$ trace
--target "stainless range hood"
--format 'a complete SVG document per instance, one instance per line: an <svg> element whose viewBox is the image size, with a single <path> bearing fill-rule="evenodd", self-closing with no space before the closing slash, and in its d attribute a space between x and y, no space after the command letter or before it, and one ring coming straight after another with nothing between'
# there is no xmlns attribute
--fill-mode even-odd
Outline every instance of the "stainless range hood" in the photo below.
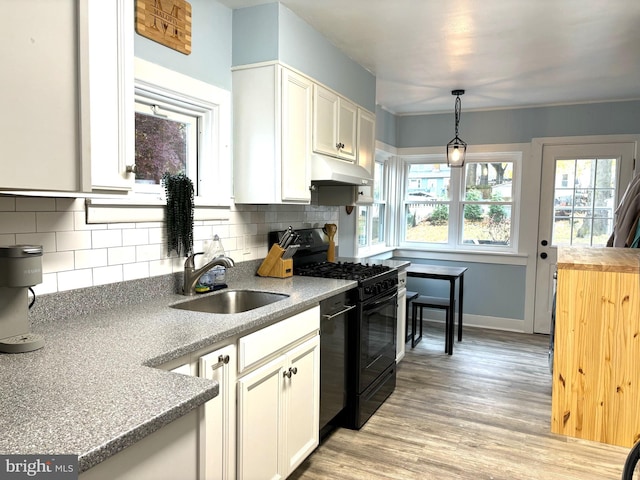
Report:
<svg viewBox="0 0 640 480"><path fill-rule="evenodd" d="M311 180L312 184L323 185L349 185L364 186L373 184L373 176L364 168L356 164L320 154L312 154L311 162L312 166L311 171Z"/></svg>

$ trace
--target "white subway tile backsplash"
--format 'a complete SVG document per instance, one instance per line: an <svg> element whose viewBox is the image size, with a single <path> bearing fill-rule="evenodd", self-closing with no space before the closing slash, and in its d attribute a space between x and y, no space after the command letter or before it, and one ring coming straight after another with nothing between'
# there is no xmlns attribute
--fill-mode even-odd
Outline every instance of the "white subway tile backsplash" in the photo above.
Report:
<svg viewBox="0 0 640 480"><path fill-rule="evenodd" d="M58 290L63 291L81 288L85 288L93 285L92 269L85 269L83 270L76 270L58 273Z"/></svg>
<svg viewBox="0 0 640 480"><path fill-rule="evenodd" d="M13 234L0 234L0 246L9 246L18 244L17 240L16 239L17 236Z"/></svg>
<svg viewBox="0 0 640 480"><path fill-rule="evenodd" d="M102 285L106 284L119 282L123 281L123 265L116 265L112 266L93 268L93 281L94 285Z"/></svg>
<svg viewBox="0 0 640 480"><path fill-rule="evenodd" d="M75 250L75 269L81 268L79 269L108 266L107 255L107 249L93 249L91 250Z"/></svg>
<svg viewBox="0 0 640 480"><path fill-rule="evenodd" d="M43 282L34 288L38 294L73 289L182 271L185 258L173 252L168 256L166 248L166 227L164 222L103 224L86 224L85 199L32 197L0 197L0 245L13 245L19 243L43 245ZM338 223L339 213L338 207L324 207L293 205L233 205L228 220L196 221L194 227L194 251L202 251L207 241L217 234L221 239L227 255L239 261L263 258L268 252L267 233L274 230L285 230L290 224L295 228L308 228L312 226L322 226L326 223Z"/></svg>
<svg viewBox="0 0 640 480"><path fill-rule="evenodd" d="M17 234L15 237L16 244L42 245L43 249L43 252L56 252L56 232L49 232L47 233L39 233Z"/></svg>
<svg viewBox="0 0 640 480"><path fill-rule="evenodd" d="M141 263L126 264L122 266L123 270L123 281L149 277L149 266L148 262L139 262Z"/></svg>
<svg viewBox="0 0 640 480"><path fill-rule="evenodd" d="M136 262L147 262L153 260L159 260L165 257L165 250L162 245L143 245L139 246L136 246Z"/></svg>
<svg viewBox="0 0 640 480"><path fill-rule="evenodd" d="M0 212L7 211L15 211L16 209L16 197L8 197L0 196Z"/></svg>
<svg viewBox="0 0 640 480"><path fill-rule="evenodd" d="M56 240L56 250L61 251L78 250L91 249L92 245L91 233L88 231L72 231L66 232L58 232L55 234Z"/></svg>
<svg viewBox="0 0 640 480"><path fill-rule="evenodd" d="M75 268L74 257L74 251L69 251L67 252L58 252L44 253L42 260L42 265L43 273L49 273L67 271L73 270Z"/></svg>
<svg viewBox="0 0 640 480"><path fill-rule="evenodd" d="M126 247L116 247L108 248L107 251L108 265L114 265L130 263L134 263L136 260L136 250L134 246L130 246Z"/></svg>
<svg viewBox="0 0 640 480"><path fill-rule="evenodd" d="M100 231L92 231L92 248L100 248L117 247L122 246L122 230L104 230Z"/></svg>
<svg viewBox="0 0 640 480"><path fill-rule="evenodd" d="M36 212L0 212L0 234L6 234L29 233L36 232Z"/></svg>
<svg viewBox="0 0 640 480"><path fill-rule="evenodd" d="M56 198L56 211L79 211L84 212L85 206L85 200L81 198L74 199L70 198Z"/></svg>
<svg viewBox="0 0 640 480"><path fill-rule="evenodd" d="M48 211L55 211L56 207L55 198L31 197L17 197L15 206L17 211L41 212Z"/></svg>
<svg viewBox="0 0 640 480"><path fill-rule="evenodd" d="M159 260L149 261L149 276L157 276L169 274L173 273L173 261L169 258Z"/></svg>
<svg viewBox="0 0 640 480"><path fill-rule="evenodd" d="M148 229L144 228L133 229L133 228L122 229L122 245L125 246L140 245L144 245L149 243L149 233Z"/></svg>
<svg viewBox="0 0 640 480"><path fill-rule="evenodd" d="M86 213L83 211L73 211L74 223L74 230L106 230L108 225L102 224L86 224Z"/></svg>
<svg viewBox="0 0 640 480"><path fill-rule="evenodd" d="M36 232L50 232L69 231L73 230L74 224L72 212L36 212Z"/></svg>
<svg viewBox="0 0 640 480"><path fill-rule="evenodd" d="M57 292L58 290L57 274L53 273L45 274L43 272L42 279L42 283L35 286L33 288L37 296Z"/></svg>
<svg viewBox="0 0 640 480"><path fill-rule="evenodd" d="M148 243L155 244L166 244L166 229L158 227L148 228Z"/></svg>

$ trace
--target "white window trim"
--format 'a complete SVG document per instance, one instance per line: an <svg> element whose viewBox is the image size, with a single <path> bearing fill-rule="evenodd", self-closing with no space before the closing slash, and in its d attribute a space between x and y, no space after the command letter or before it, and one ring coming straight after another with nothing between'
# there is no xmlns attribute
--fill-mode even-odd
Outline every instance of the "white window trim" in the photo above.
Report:
<svg viewBox="0 0 640 480"><path fill-rule="evenodd" d="M375 163L384 164L384 174L382 179L376 180L381 182L382 196L378 202L372 202L372 204L356 206L356 209L363 208L367 209L367 245L361 246L356 238L357 257L361 257L372 256L392 250L388 245L387 241L389 228L388 200L388 180L389 176L388 171L389 166L386 163L387 157L375 155L374 164L374 175L375 173ZM384 211L381 217L384 223L384 230L382 238L375 244L371 244L372 232L371 208L374 203L384 206ZM373 199L374 195L374 186L371 186L371 198Z"/></svg>
<svg viewBox="0 0 640 480"><path fill-rule="evenodd" d="M211 124L217 127L217 131L213 132L205 127L202 146L205 151L202 155L208 158L217 153L217 162L203 162L204 167L199 174L201 180L200 191L217 193L217 195L198 195L194 200L195 207L194 218L198 220L222 220L230 218L231 190L231 92L136 57L134 58L135 90L145 92L146 96L159 95L164 98L169 97L188 104L204 112L211 111ZM152 195L138 195L131 191L126 197L119 195L106 195L87 198L87 223L150 222L163 221L165 202ZM131 105L132 113L135 106Z"/></svg>
<svg viewBox="0 0 640 480"><path fill-rule="evenodd" d="M486 162L497 155L506 156L513 164L513 172L515 179L513 186L512 230L511 245L503 247L497 246L485 247L461 243L461 230L462 202L461 193L464 182L464 168L452 169L452 174L450 178L451 198L457 200L454 205L458 208L456 222L449 222L449 241L442 244L404 241L406 233L406 223L404 219L404 205L405 191L401 192L400 199L402 206L402 215L398 216L400 237L399 242L399 248L407 250L416 250L436 252L452 252L482 254L509 255L518 255L520 229L522 166L527 150L523 144L513 145L496 145L474 146L473 151L467 152L467 159L476 162ZM408 163L446 163L446 156L444 152L444 147L436 148L407 148L398 150L398 156Z"/></svg>

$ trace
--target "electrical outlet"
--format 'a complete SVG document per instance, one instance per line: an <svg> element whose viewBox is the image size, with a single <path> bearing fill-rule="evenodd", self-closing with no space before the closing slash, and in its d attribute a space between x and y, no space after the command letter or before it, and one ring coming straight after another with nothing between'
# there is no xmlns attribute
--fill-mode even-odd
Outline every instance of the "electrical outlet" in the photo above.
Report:
<svg viewBox="0 0 640 480"><path fill-rule="evenodd" d="M243 245L242 252L243 250L243 255L246 255L251 254L250 241L250 236L248 235L243 235L242 239L243 243Z"/></svg>

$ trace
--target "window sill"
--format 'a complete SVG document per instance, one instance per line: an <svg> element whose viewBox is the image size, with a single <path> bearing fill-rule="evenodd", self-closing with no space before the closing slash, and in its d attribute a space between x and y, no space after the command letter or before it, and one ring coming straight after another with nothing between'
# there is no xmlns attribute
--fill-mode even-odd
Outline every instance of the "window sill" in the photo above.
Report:
<svg viewBox="0 0 640 480"><path fill-rule="evenodd" d="M483 251L458 250L428 249L416 247L403 246L395 249L393 253L393 257L403 257L421 259L432 259L454 261L471 261L475 263L486 263L512 265L527 265L529 255L520 253L500 251L493 251L481 250Z"/></svg>
<svg viewBox="0 0 640 480"><path fill-rule="evenodd" d="M86 206L87 224L130 223L157 222L164 222L165 210L165 200L155 199L133 198L120 199L114 198L88 198L85 202ZM230 216L230 207L211 204L204 199L195 198L194 220L198 221L213 220L227 220Z"/></svg>

